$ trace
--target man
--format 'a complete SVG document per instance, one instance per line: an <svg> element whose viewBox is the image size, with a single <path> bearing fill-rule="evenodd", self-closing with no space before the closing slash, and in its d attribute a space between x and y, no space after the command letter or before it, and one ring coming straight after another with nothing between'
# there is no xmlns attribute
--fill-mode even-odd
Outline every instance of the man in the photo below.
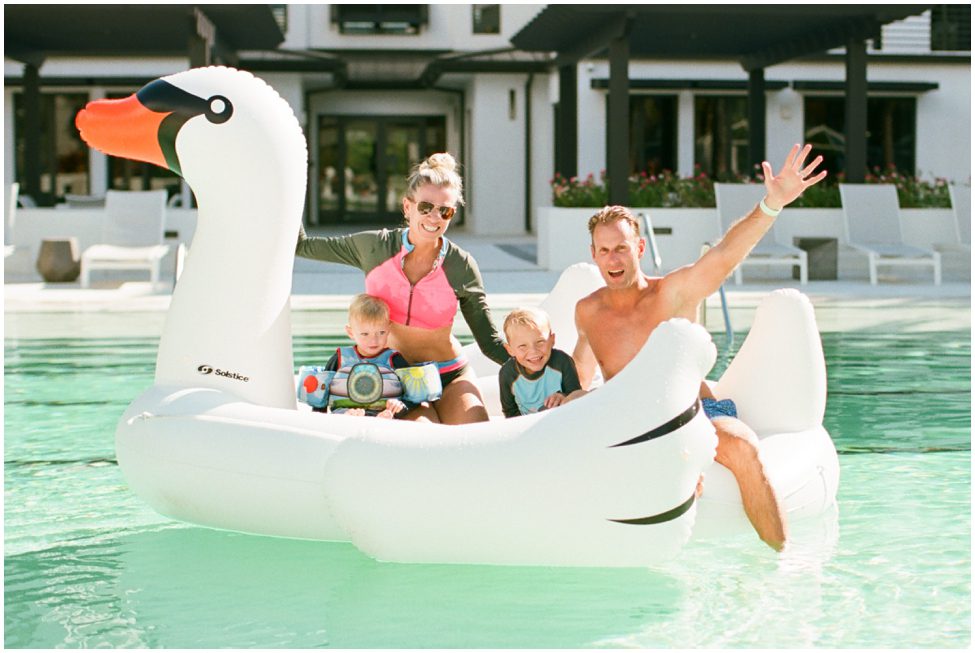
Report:
<svg viewBox="0 0 975 653"><path fill-rule="evenodd" d="M662 277L647 277L639 268L647 244L639 232L639 225L627 208L616 206L606 207L590 219L591 254L607 285L577 302L575 315L579 338L573 356L577 366L582 387L588 389L598 363L605 380L612 378L640 351L650 334L662 322L679 316L694 322L698 305L716 291L771 227L777 214L805 190L826 177L826 171L815 172L822 159L821 155L805 166L811 145L801 148L797 143L790 151L778 175L774 175L768 161L762 164L767 195L749 214L731 227L720 242L693 264L678 269ZM734 407L704 402L718 436L716 460L733 473L739 485L746 514L761 539L778 552L786 542L786 528L781 510L758 454L756 433L735 417ZM702 397L712 397L706 385L702 385Z"/></svg>

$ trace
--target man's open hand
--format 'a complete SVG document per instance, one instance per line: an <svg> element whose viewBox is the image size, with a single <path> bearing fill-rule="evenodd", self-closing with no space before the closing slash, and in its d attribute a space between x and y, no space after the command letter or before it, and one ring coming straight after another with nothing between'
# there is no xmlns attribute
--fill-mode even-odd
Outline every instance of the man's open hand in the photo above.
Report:
<svg viewBox="0 0 975 653"><path fill-rule="evenodd" d="M778 174L774 175L770 164L766 160L762 164L764 183L767 191L766 206L773 210L779 210L792 202L801 195L804 190L825 178L827 174L825 170L815 174L815 170L823 160L822 156L818 156L810 163L804 166L805 160L811 151L812 146L808 144L801 148L797 143L790 151L786 158L785 162Z"/></svg>

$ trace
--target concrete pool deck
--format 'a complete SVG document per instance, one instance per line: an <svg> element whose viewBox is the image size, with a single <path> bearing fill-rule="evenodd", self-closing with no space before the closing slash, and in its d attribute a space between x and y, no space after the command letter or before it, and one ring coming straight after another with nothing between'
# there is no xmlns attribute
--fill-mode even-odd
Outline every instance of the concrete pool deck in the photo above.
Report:
<svg viewBox="0 0 975 653"><path fill-rule="evenodd" d="M881 276L881 284L872 287L866 280L811 281L805 286L785 277L760 280L737 286L730 282L725 286L734 329L748 329L755 306L764 295L778 287L800 288L814 304L821 331L896 327L913 330L949 330L970 329L971 282L967 279L947 279L939 287L920 277ZM67 337L81 323L89 325L101 335L157 335L171 298L172 284L171 279L153 288L147 281L95 280L90 289L81 289L78 283L45 283L38 278L5 279L4 289L5 333L7 337ZM517 306L537 304L558 280L559 273L539 268L534 262L535 238L528 236L506 238L473 236L457 232L450 238L474 256L481 270L491 308L502 314ZM298 259L294 267L291 302L295 334L314 333L321 330L322 312L335 312L342 321L351 296L364 290L363 273L345 266ZM724 329L718 293L706 302L705 326L714 332ZM463 333L463 319L458 319L458 326Z"/></svg>

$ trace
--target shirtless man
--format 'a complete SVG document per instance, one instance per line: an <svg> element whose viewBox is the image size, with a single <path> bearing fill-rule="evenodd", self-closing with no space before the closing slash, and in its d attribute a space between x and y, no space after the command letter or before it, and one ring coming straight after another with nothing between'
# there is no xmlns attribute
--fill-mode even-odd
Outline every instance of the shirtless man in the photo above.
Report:
<svg viewBox="0 0 975 653"><path fill-rule="evenodd" d="M769 163L762 162L767 196L748 215L732 226L717 245L710 249L695 263L678 269L662 277L648 277L640 270L640 259L646 250L646 241L640 236L639 225L627 208L616 206L607 206L590 219L591 254L607 285L577 302L575 317L579 338L573 354L582 387L588 389L598 363L605 379L612 378L637 354L658 324L671 318L679 317L694 321L698 305L716 291L771 227L779 211L800 196L803 191L826 177L826 171L816 172L822 156L805 165L812 146L801 147L797 144L791 149L781 170L775 176ZM760 538L779 552L786 542L786 528L783 515L759 457L757 436L749 427L736 418L712 409L708 411L718 437L716 460L731 471L739 484L745 512ZM706 386L702 386L702 397L712 397Z"/></svg>

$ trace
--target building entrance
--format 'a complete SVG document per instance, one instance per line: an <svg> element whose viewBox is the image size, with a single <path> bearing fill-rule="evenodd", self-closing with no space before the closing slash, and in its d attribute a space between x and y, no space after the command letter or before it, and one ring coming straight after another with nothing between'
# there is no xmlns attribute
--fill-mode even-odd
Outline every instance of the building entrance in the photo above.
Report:
<svg viewBox="0 0 975 653"><path fill-rule="evenodd" d="M319 118L318 209L319 224L350 224L388 226L399 225L402 220L401 199L405 193L406 178L412 166L430 154L446 150L445 118L441 116L325 116Z"/></svg>

